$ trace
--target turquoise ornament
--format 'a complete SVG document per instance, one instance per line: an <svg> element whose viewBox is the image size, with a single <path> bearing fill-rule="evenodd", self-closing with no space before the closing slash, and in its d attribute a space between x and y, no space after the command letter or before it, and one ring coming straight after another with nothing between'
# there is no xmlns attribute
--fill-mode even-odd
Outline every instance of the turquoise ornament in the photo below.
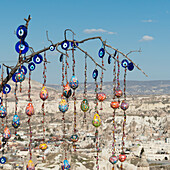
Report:
<svg viewBox="0 0 170 170"><path fill-rule="evenodd" d="M0 116L1 118L5 118L7 114L5 107L4 108L2 104L0 107Z"/></svg>
<svg viewBox="0 0 170 170"><path fill-rule="evenodd" d="M64 99L62 99L59 104L59 110L63 113L65 113L68 109L68 104L66 100Z"/></svg>
<svg viewBox="0 0 170 170"><path fill-rule="evenodd" d="M78 88L79 83L76 77L74 76L72 76L70 80L69 84L72 89L74 89Z"/></svg>
<svg viewBox="0 0 170 170"><path fill-rule="evenodd" d="M18 128L20 125L20 119L18 115L14 115L12 125L14 128Z"/></svg>

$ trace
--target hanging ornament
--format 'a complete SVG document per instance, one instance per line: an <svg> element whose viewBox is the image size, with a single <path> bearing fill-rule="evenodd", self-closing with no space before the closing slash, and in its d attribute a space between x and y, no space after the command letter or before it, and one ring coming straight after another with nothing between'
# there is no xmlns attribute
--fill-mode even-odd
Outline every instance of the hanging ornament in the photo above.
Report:
<svg viewBox="0 0 170 170"><path fill-rule="evenodd" d="M68 109L68 104L66 100L64 99L62 99L59 104L59 110L63 113L65 113Z"/></svg>
<svg viewBox="0 0 170 170"><path fill-rule="evenodd" d="M5 107L2 105L0 107L0 116L1 118L5 118L7 114Z"/></svg>
<svg viewBox="0 0 170 170"><path fill-rule="evenodd" d="M101 58L103 58L105 54L105 52L104 48L101 48L98 53L98 56Z"/></svg>
<svg viewBox="0 0 170 170"><path fill-rule="evenodd" d="M20 39L24 40L26 38L27 34L27 30L26 26L22 25L21 25L17 28L16 33L17 37Z"/></svg>
<svg viewBox="0 0 170 170"><path fill-rule="evenodd" d="M42 63L43 59L42 55L38 54L34 56L33 59L34 63L38 64Z"/></svg>
<svg viewBox="0 0 170 170"><path fill-rule="evenodd" d="M111 55L109 55L108 60L108 64L111 64L111 59L112 59Z"/></svg>
<svg viewBox="0 0 170 170"><path fill-rule="evenodd" d="M48 97L48 92L46 87L44 86L43 86L40 93L40 97L44 102Z"/></svg>
<svg viewBox="0 0 170 170"><path fill-rule="evenodd" d="M11 86L9 84L5 84L3 87L3 93L6 94L10 93L11 89Z"/></svg>
<svg viewBox="0 0 170 170"><path fill-rule="evenodd" d="M18 73L14 73L12 77L13 82L16 82L16 74Z"/></svg>
<svg viewBox="0 0 170 170"><path fill-rule="evenodd" d="M28 68L31 72L32 71L35 70L35 66L36 67L34 63L33 62L29 63Z"/></svg>
<svg viewBox="0 0 170 170"><path fill-rule="evenodd" d="M120 98L123 94L122 89L121 91L118 87L118 89L116 89L115 93L116 97Z"/></svg>
<svg viewBox="0 0 170 170"><path fill-rule="evenodd" d="M43 143L39 145L39 148L43 151L45 151L47 148L48 147L46 143Z"/></svg>
<svg viewBox="0 0 170 170"><path fill-rule="evenodd" d="M27 53L27 52L29 48L29 46L27 42L23 41L18 41L15 46L15 50L20 54L24 54Z"/></svg>
<svg viewBox="0 0 170 170"><path fill-rule="evenodd" d="M83 99L83 101L81 103L81 109L83 112L87 112L89 109L89 103L87 99Z"/></svg>
<svg viewBox="0 0 170 170"><path fill-rule="evenodd" d="M3 164L7 163L6 162L6 159L3 155L0 159L0 163Z"/></svg>
<svg viewBox="0 0 170 170"><path fill-rule="evenodd" d="M110 105L113 109L118 109L119 107L119 102L117 101L112 101Z"/></svg>
<svg viewBox="0 0 170 170"><path fill-rule="evenodd" d="M70 87L68 82L64 87L64 90L63 95L67 98L69 98L71 96L72 92L71 88Z"/></svg>
<svg viewBox="0 0 170 170"><path fill-rule="evenodd" d="M59 61L60 60L61 63L63 60L63 54L61 54L60 57Z"/></svg>
<svg viewBox="0 0 170 170"><path fill-rule="evenodd" d="M72 76L70 80L69 84L72 89L74 89L78 88L79 83L77 78L74 76Z"/></svg>
<svg viewBox="0 0 170 170"><path fill-rule="evenodd" d="M64 169L69 169L70 168L70 164L69 164L68 160L64 160L63 165L64 163Z"/></svg>
<svg viewBox="0 0 170 170"><path fill-rule="evenodd" d="M18 115L14 115L12 125L14 128L18 128L20 125L20 119Z"/></svg>
<svg viewBox="0 0 170 170"><path fill-rule="evenodd" d="M131 61L128 65L128 70L131 71L134 69L134 65Z"/></svg>
<svg viewBox="0 0 170 170"><path fill-rule="evenodd" d="M122 60L121 64L123 68L124 68L128 67L129 63L128 60L124 59L125 60Z"/></svg>
<svg viewBox="0 0 170 170"><path fill-rule="evenodd" d="M34 113L34 108L32 104L33 103L28 103L27 107L26 108L26 113L28 116L32 116Z"/></svg>
<svg viewBox="0 0 170 170"><path fill-rule="evenodd" d="M98 75L98 71L99 70L95 69L92 74L93 79L97 79Z"/></svg>
<svg viewBox="0 0 170 170"><path fill-rule="evenodd" d="M50 51L54 51L55 50L55 46L54 45L50 45Z"/></svg>
<svg viewBox="0 0 170 170"><path fill-rule="evenodd" d="M116 164L118 160L117 156L113 155L109 158L110 163L115 164Z"/></svg>
<svg viewBox="0 0 170 170"><path fill-rule="evenodd" d="M120 162L124 162L126 159L126 155L124 154L120 154L119 156L119 160Z"/></svg>
<svg viewBox="0 0 170 170"><path fill-rule="evenodd" d="M21 82L25 80L25 75L23 71L21 71L17 73L16 74L15 78L17 82Z"/></svg>
<svg viewBox="0 0 170 170"><path fill-rule="evenodd" d="M73 135L72 135L70 139L72 142L77 142L79 138L77 134Z"/></svg>
<svg viewBox="0 0 170 170"><path fill-rule="evenodd" d="M4 130L3 136L5 139L9 139L11 136L11 134L9 128L6 126Z"/></svg>
<svg viewBox="0 0 170 170"><path fill-rule="evenodd" d="M101 121L100 116L96 113L94 116L93 121L92 122L93 126L98 127L101 125Z"/></svg>
<svg viewBox="0 0 170 170"><path fill-rule="evenodd" d="M106 99L106 94L103 92L99 92L97 95L98 100L102 102L103 101Z"/></svg>
<svg viewBox="0 0 170 170"><path fill-rule="evenodd" d="M61 47L63 50L67 50L69 47L69 42L66 40L62 42Z"/></svg>
<svg viewBox="0 0 170 170"><path fill-rule="evenodd" d="M127 110L129 108L129 104L127 102L123 101L122 100L121 107L122 110Z"/></svg>
<svg viewBox="0 0 170 170"><path fill-rule="evenodd" d="M25 76L27 73L27 68L26 67L22 65L18 70L18 72L21 72L21 70L24 74Z"/></svg>
<svg viewBox="0 0 170 170"><path fill-rule="evenodd" d="M76 47L77 46L79 46L78 42L74 43L77 45L75 46L73 43L72 41L71 43L71 47L73 47L73 45L75 49ZM75 38L74 41L76 41Z"/></svg>
<svg viewBox="0 0 170 170"><path fill-rule="evenodd" d="M26 165L27 170L35 170L35 166L32 160L29 160L27 166Z"/></svg>

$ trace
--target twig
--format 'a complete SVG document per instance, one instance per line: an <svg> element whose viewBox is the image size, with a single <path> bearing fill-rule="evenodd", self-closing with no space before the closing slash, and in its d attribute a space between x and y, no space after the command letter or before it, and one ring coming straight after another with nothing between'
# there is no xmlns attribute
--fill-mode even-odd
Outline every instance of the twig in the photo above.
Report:
<svg viewBox="0 0 170 170"><path fill-rule="evenodd" d="M139 50L135 50L131 51L130 52L126 54L126 56L130 54L131 53L136 52L140 52L138 53L142 52L141 49L141 47Z"/></svg>
<svg viewBox="0 0 170 170"><path fill-rule="evenodd" d="M53 44L52 40L50 40L48 36L48 31L46 31L46 36L48 41L51 42L52 46Z"/></svg>
<svg viewBox="0 0 170 170"><path fill-rule="evenodd" d="M27 29L28 27L29 21L31 20L31 16L29 14L28 19L24 19L26 18L23 19L27 22L26 23L25 25Z"/></svg>

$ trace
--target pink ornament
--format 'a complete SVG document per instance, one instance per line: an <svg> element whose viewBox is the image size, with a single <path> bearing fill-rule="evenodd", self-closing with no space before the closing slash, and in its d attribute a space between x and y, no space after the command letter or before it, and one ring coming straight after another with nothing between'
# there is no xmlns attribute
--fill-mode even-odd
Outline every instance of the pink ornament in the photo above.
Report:
<svg viewBox="0 0 170 170"><path fill-rule="evenodd" d="M11 136L11 134L9 128L6 126L4 130L3 136L5 139L9 139Z"/></svg>

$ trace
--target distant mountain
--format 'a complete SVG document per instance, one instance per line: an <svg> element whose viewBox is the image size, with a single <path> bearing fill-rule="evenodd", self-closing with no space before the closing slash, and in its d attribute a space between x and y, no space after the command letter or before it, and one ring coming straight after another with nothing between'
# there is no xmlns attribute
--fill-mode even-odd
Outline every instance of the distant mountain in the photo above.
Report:
<svg viewBox="0 0 170 170"><path fill-rule="evenodd" d="M127 81L127 94L130 95L157 95L170 94L170 80L156 80L154 81ZM113 83L111 82L104 82L103 85L103 90L106 94L111 95L113 92ZM95 88L95 84L93 83L87 83L87 91L90 92L94 92ZM61 90L61 86L59 85L54 85L48 84L49 87L52 87L56 89L57 90ZM77 92L82 92L83 94L84 84L80 84L78 90L77 88ZM120 81L121 87L122 91L123 89L123 81ZM100 83L99 86L100 88Z"/></svg>

